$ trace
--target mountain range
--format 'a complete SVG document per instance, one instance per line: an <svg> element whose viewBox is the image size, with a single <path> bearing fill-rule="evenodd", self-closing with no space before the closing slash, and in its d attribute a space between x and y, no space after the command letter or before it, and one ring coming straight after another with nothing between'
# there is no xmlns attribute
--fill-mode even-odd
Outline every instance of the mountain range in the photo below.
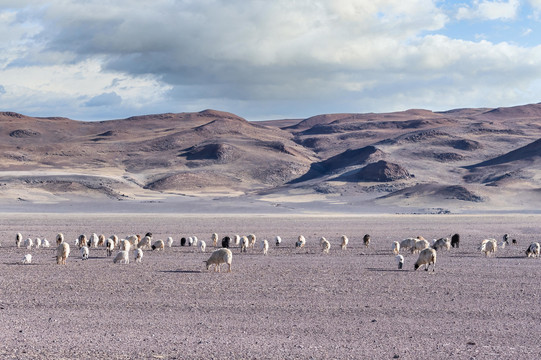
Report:
<svg viewBox="0 0 541 360"><path fill-rule="evenodd" d="M0 112L0 197L9 202L54 203L69 199L149 200L185 196L249 199L277 204L317 201L338 204L353 204L369 207L424 208L532 211L536 209L541 191L541 103L514 107L458 109L440 112L418 109L390 113L328 114L306 118L250 122L232 113L210 110L193 113L172 113L131 117L126 119L102 121L81 121L58 117L31 117L12 112Z"/></svg>

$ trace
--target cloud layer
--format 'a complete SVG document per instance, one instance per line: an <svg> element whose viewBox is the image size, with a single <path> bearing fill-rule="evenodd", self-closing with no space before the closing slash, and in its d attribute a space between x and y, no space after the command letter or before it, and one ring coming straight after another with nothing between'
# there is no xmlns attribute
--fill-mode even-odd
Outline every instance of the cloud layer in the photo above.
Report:
<svg viewBox="0 0 541 360"><path fill-rule="evenodd" d="M234 112L249 119L307 117L318 113L388 111L419 107L438 110L470 106L494 106L536 102L541 89L541 46L522 45L513 38L507 41L467 40L472 37L446 33L448 28L463 22L493 25L497 23L522 27L519 9L530 8L532 19L541 6L538 1L477 1L455 6L453 2L422 0L391 0L359 1L352 0L300 1L279 0L271 2L258 1L218 0L181 1L159 0L151 2L140 0L105 2L96 0L81 2L50 0L45 3L36 1L8 1L0 11L0 33L5 34L0 43L0 109L39 115L60 115L83 119L109 119L144 113L194 111L213 108ZM535 28L529 27L520 31L530 37L535 36Z"/></svg>

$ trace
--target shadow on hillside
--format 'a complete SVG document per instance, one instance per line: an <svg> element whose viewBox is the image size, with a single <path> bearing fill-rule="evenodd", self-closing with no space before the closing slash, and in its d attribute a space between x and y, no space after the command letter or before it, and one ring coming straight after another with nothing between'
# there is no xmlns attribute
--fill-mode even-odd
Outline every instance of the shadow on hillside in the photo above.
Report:
<svg viewBox="0 0 541 360"><path fill-rule="evenodd" d="M334 173L338 170L346 168L350 166L356 166L365 165L367 161L373 157L379 156L383 154L380 150L373 146L368 146L358 149L350 149L323 161L311 164L309 171L300 177L292 180L287 184L295 184Z"/></svg>

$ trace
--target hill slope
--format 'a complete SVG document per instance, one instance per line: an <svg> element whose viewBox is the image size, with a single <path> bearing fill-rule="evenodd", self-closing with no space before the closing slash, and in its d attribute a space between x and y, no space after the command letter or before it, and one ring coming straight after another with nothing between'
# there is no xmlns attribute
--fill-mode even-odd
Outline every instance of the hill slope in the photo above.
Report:
<svg viewBox="0 0 541 360"><path fill-rule="evenodd" d="M92 199L150 199L176 195L248 196L262 200L280 198L286 202L295 194L322 196L328 201L338 198L389 204L400 206L438 206L442 203L452 208L533 208L541 192L541 105L534 104L507 108L487 109L460 109L441 112L418 110L379 114L324 114L305 119L250 122L234 114L212 110L190 113L145 115L111 121L85 122L58 117L44 118L30 117L11 112L0 113L0 187L3 199L15 201L57 202L73 196Z"/></svg>

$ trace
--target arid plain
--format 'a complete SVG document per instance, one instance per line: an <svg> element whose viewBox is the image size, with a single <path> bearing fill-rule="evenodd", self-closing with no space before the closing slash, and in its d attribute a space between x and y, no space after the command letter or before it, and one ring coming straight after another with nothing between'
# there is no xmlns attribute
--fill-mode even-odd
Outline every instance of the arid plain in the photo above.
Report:
<svg viewBox="0 0 541 360"><path fill-rule="evenodd" d="M74 213L57 214L4 213L1 218L0 279L0 356L4 359L133 359L223 359L258 358L415 359L422 358L445 359L535 359L541 357L541 348L535 339L541 328L538 308L540 301L539 273L540 259L525 257L524 250L530 242L539 240L541 216L537 215L259 215L94 214ZM21 232L26 237L54 239L57 232L63 232L70 244L80 233L127 234L148 232L156 239L174 238L174 245L162 252L146 251L141 264L114 265L104 248L91 249L89 260L82 261L75 245L65 267L55 264L54 249L17 249L14 242L15 232ZM233 247L232 273L205 271L203 262L214 248L208 246L205 255L193 247L180 247L179 237L194 235L210 244L211 232L218 232L220 236L253 233L272 244L266 257L258 246L242 255L238 247ZM392 241L419 235L429 239L450 235L456 232L461 234L460 248L438 252L436 272L412 271L417 255L405 254L405 270L398 270L391 249ZM484 237L500 238L505 232L519 242L498 250L495 257L485 257L476 249ZM329 254L322 254L318 243L323 235L333 244ZM293 244L300 233L307 238L306 248L297 250ZM347 251L339 248L339 236L348 234L350 241ZM32 265L21 265L21 259L26 252L33 255ZM361 242L365 233L371 234L372 242L367 249ZM278 248L274 245L276 234L284 240Z"/></svg>
<svg viewBox="0 0 541 360"><path fill-rule="evenodd" d="M234 114L210 110L192 113L150 115L110 121L84 122L56 117L36 118L14 113L0 113L0 357L4 359L329 359L419 359L539 359L541 350L535 338L541 331L539 275L540 258L527 258L524 251L531 242L540 240L541 138L541 104L533 104L509 108L452 110L444 112L416 110L384 114L332 114L303 119L250 122ZM128 235L152 232L154 240L173 237L174 245L164 251L145 251L142 263L114 264L104 248L90 249L90 259L83 261L73 241L81 234ZM412 271L417 256L405 252L405 269L398 270L391 248L391 242L421 235L429 240L461 234L461 248L438 252L436 272ZM203 264L213 249L209 239L214 232L222 236L257 234L257 246L244 254L233 246L233 273L205 271ZM47 238L52 244L57 233L62 232L73 249L66 266L55 265L55 248L16 248L14 235L19 232L26 238ZM477 248L484 238L501 239L505 232L518 241L486 258ZM193 247L180 247L179 238L194 235L208 243L206 254ZM322 253L318 242L323 235L332 243L330 254ZM269 255L264 256L258 245L263 238L270 241ZM340 250L339 237L344 234L351 239L347 250ZM306 248L298 249L293 245L300 234L307 238ZM371 234L372 242L367 249L361 241L364 234ZM32 264L20 264L24 254L33 255ZM284 240L278 248L273 244L276 234Z"/></svg>

